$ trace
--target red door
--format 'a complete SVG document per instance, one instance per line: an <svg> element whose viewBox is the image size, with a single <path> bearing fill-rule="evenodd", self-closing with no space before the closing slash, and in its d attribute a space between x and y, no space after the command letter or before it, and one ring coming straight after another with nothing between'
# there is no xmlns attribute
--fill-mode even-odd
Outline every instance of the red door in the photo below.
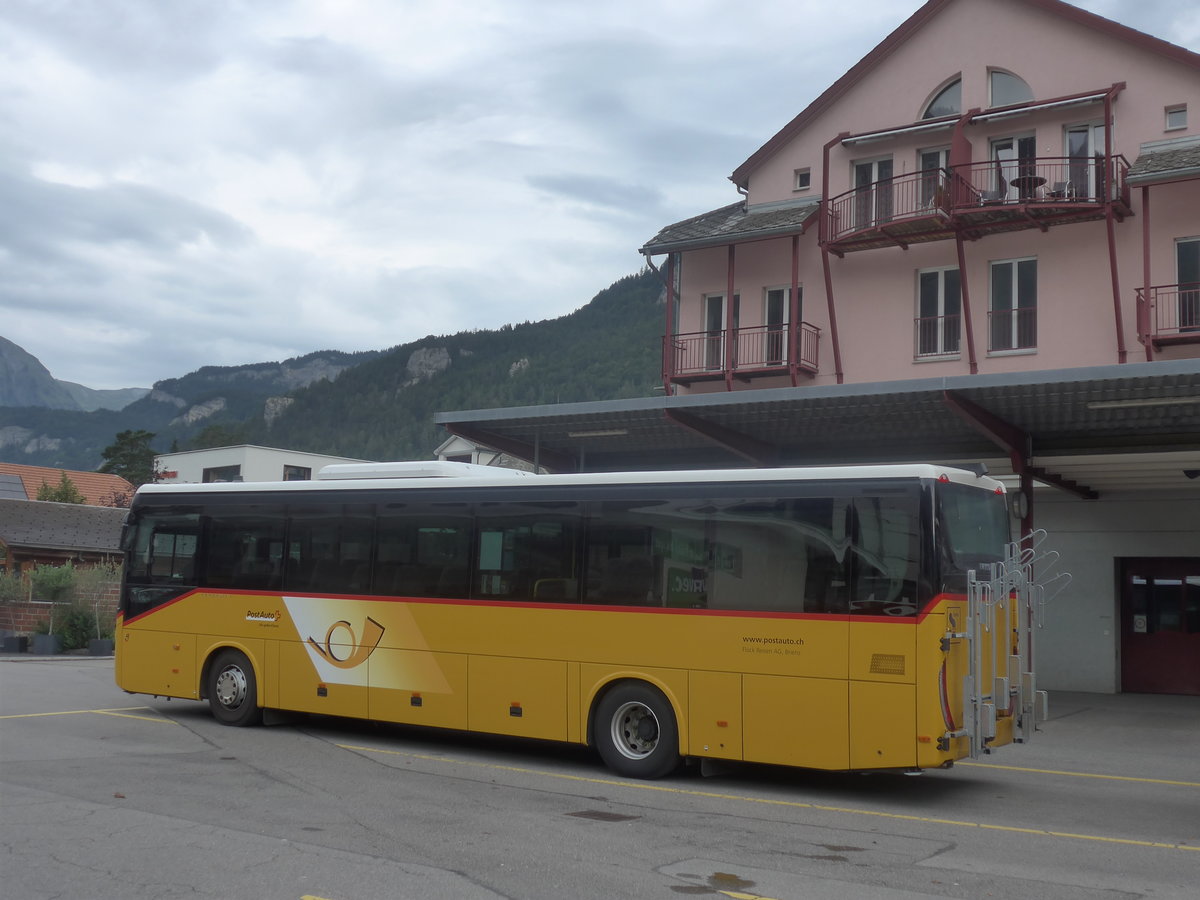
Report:
<svg viewBox="0 0 1200 900"><path fill-rule="evenodd" d="M1121 625L1122 691L1129 692L1200 695L1200 558L1174 558L1170 559L1125 559L1121 565Z"/></svg>

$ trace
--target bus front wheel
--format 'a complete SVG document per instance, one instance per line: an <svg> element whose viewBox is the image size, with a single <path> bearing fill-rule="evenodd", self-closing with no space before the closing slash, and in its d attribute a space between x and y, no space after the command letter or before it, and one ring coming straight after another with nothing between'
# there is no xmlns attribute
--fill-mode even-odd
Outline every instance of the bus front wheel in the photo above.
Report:
<svg viewBox="0 0 1200 900"><path fill-rule="evenodd" d="M646 779L660 778L674 771L680 765L678 727L671 704L659 690L646 684L627 682L616 686L606 693L596 708L593 732L599 754L609 768L621 775Z"/></svg>
<svg viewBox="0 0 1200 900"><path fill-rule="evenodd" d="M235 726L251 725L261 721L262 711L257 702L257 685L254 670L246 656L239 651L228 649L220 652L214 660L209 670L207 682L207 695L211 711L215 719L223 724Z"/></svg>

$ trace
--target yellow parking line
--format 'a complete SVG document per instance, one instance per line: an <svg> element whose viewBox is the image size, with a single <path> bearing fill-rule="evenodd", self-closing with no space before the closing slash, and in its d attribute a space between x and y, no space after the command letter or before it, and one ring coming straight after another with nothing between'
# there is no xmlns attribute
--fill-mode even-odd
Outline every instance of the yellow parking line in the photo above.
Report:
<svg viewBox="0 0 1200 900"><path fill-rule="evenodd" d="M492 770L534 775L555 779L704 798L783 807L809 809L827 812L933 824L941 824L986 830L1132 846L1198 852L1200 846L1120 838L1000 825L962 820L939 818L759 797L694 790L653 783L571 775L525 768L469 761L447 757L413 753L349 744L336 744L339 748L351 751L398 756L442 763L450 763Z"/></svg>
<svg viewBox="0 0 1200 900"><path fill-rule="evenodd" d="M126 713L108 710L94 710L96 714L116 717L129 718L144 721L171 724L178 724L160 715L133 715Z"/></svg>
<svg viewBox="0 0 1200 900"><path fill-rule="evenodd" d="M120 716L128 712L151 709L150 707L139 706L135 707L104 709L79 710L3 715L0 719L18 719L87 714L102 714ZM124 715L124 717L141 719L146 721L167 722L171 721L160 716L132 716Z"/></svg>
<svg viewBox="0 0 1200 900"><path fill-rule="evenodd" d="M959 761L954 765L959 766L964 766L1053 775L1146 783L1192 787L1200 788L1200 783L1141 777L1101 774L1022 767L984 763L964 762Z"/></svg>

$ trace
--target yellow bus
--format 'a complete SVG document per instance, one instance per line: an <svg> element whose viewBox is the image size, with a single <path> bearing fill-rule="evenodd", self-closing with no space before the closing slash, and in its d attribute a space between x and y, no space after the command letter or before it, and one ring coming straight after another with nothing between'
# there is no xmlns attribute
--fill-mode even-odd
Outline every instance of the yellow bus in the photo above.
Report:
<svg viewBox="0 0 1200 900"><path fill-rule="evenodd" d="M545 475L437 462L331 465L307 482L147 485L135 495L124 535L125 573L117 625L116 683L127 692L207 701L216 720L233 726L260 722L265 710L281 710L588 744L620 775L659 778L687 759L736 760L832 770L923 770L1030 737L1040 708L1031 664L1037 611L1025 557L1010 540L1004 485L978 472L923 465Z"/></svg>

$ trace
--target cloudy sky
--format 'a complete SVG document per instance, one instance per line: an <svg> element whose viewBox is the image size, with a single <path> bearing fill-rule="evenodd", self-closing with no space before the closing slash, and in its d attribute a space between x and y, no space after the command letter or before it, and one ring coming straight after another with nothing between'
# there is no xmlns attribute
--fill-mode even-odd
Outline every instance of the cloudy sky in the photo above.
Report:
<svg viewBox="0 0 1200 900"><path fill-rule="evenodd" d="M201 367L278 360L320 349L378 350L421 337L564 315L643 263L636 250L663 225L738 199L726 175L920 5L922 0L857 0L852 17L838 0L130 0L4 0L0 5L0 333L38 357L56 377L98 388L142 386ZM1079 0L1079 6L1200 51L1200 7L1184 0Z"/></svg>

